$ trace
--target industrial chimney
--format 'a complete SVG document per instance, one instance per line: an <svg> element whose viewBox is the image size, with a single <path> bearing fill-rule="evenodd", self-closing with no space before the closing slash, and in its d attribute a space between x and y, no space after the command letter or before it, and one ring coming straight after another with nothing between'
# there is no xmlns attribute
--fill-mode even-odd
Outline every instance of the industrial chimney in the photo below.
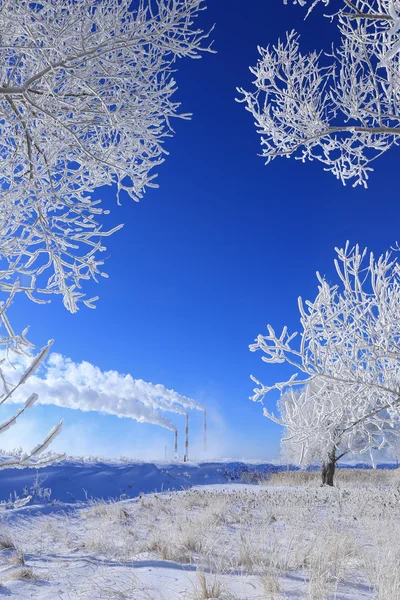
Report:
<svg viewBox="0 0 400 600"><path fill-rule="evenodd" d="M175 430L175 434L174 451L174 458L177 459L178 457L178 432L179 431Z"/></svg>
<svg viewBox="0 0 400 600"><path fill-rule="evenodd" d="M187 412L185 420L186 421L185 430L185 449L184 460L185 462L188 461L189 456L188 455L188 451L189 443L188 439L189 429L189 416Z"/></svg>
<svg viewBox="0 0 400 600"><path fill-rule="evenodd" d="M204 409L204 420L203 431L204 453L208 452L207 451L207 424L206 413L206 409Z"/></svg>

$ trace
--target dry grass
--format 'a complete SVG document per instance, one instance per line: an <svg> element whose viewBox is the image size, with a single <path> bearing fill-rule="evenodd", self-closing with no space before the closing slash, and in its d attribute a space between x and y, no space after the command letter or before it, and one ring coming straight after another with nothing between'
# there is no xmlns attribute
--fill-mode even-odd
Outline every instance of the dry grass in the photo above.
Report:
<svg viewBox="0 0 400 600"><path fill-rule="evenodd" d="M15 577L13 578L18 579L27 579L32 580L36 579L35 575L34 574L33 569L25 566L20 569L19 572L17 570Z"/></svg>
<svg viewBox="0 0 400 600"><path fill-rule="evenodd" d="M217 575L208 576L202 571L198 571L197 576L198 586L196 586L192 597L195 600L204 600L217 599L221 598L223 591L223 587L221 583L218 579Z"/></svg>
<svg viewBox="0 0 400 600"><path fill-rule="evenodd" d="M16 550L16 548L13 540L9 531L5 532L0 533L0 550L9 549Z"/></svg>
<svg viewBox="0 0 400 600"><path fill-rule="evenodd" d="M279 595L281 591L281 587L279 581L279 574L273 571L269 571L260 576L260 579L264 596L266 599L270 599L272 600Z"/></svg>
<svg viewBox="0 0 400 600"><path fill-rule="evenodd" d="M400 470L366 469L337 468L334 481L335 487L362 486L374 487L382 485L393 485L400 484ZM263 483L269 486L289 486L316 487L321 485L321 475L319 471L283 471L272 474L268 480Z"/></svg>
<svg viewBox="0 0 400 600"><path fill-rule="evenodd" d="M22 567L18 569L14 569L11 571L9 571L3 576L0 575L2 584L9 581L16 580L26 579L27 580L35 580L36 578L32 569L28 567Z"/></svg>
<svg viewBox="0 0 400 600"><path fill-rule="evenodd" d="M342 598L347 586L360 582L374 590L369 597L379 600L400 600L400 494L396 472L344 470L338 473L338 488L329 488L311 485L313 473L292 472L278 474L271 485L221 491L199 489L184 492L149 495L135 501L116 503L95 502L89 507L68 515L16 520L3 532L7 552L17 547L30 556L47 556L50 551L65 556L71 549L83 556L95 553L101 555L101 561L129 565L143 561L173 561L182 565L189 564L197 568L198 573L194 581L193 567L185 572L194 591L190 597L200 600L233 597L226 591L237 578L253 582L254 594L245 597L266 600L283 599L292 576L297 580L296 595L288 595L299 600L331 600L337 596ZM135 580L121 597L142 599L143 595L136 594L135 587L139 585ZM17 566L28 569L23 558ZM160 595L153 595L151 600L160 600Z"/></svg>

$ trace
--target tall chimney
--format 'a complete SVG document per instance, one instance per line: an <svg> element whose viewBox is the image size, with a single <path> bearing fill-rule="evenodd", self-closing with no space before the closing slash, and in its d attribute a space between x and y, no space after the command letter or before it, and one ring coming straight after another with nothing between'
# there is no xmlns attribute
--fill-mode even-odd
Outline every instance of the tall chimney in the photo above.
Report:
<svg viewBox="0 0 400 600"><path fill-rule="evenodd" d="M207 451L207 424L206 409L204 409L204 423L203 430L204 438L203 436L204 448L204 453L208 452Z"/></svg>
<svg viewBox="0 0 400 600"><path fill-rule="evenodd" d="M185 432L185 461L188 461L189 456L188 455L189 439L188 441L189 427L189 417L187 412L185 420L186 421Z"/></svg>
<svg viewBox="0 0 400 600"><path fill-rule="evenodd" d="M177 459L178 457L178 431L176 428L175 432L175 436L174 451L174 458Z"/></svg>

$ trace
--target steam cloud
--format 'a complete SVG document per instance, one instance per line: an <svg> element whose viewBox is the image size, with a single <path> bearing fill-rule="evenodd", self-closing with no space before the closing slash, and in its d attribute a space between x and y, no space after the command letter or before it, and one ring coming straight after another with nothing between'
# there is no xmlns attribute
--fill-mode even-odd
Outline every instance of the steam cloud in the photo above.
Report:
<svg viewBox="0 0 400 600"><path fill-rule="evenodd" d="M157 411L185 414L188 409L204 410L203 406L197 402L159 384L154 384L138 379L133 379L131 375L124 375L114 370L104 371L88 362L77 363L57 353L52 353L39 373L31 376L24 385L17 389L10 399L14 402L24 402L31 393L39 394L38 404L49 404L84 411L95 411L130 418L140 422L155 424L173 431L177 428L169 419L162 415ZM5 362L1 365L7 381L16 384L23 371L31 362L33 358L17 356L12 362L14 367Z"/></svg>

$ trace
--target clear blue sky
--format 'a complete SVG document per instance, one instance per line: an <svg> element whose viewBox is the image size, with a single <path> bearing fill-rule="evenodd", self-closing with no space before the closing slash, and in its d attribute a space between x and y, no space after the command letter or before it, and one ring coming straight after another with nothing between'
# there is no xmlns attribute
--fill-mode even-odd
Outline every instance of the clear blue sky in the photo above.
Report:
<svg viewBox="0 0 400 600"><path fill-rule="evenodd" d="M161 383L206 404L211 418L210 443L215 454L252 458L278 458L280 430L263 417L261 406L248 400L252 392L251 373L270 383L283 376L280 369L261 363L261 355L249 353L248 346L269 322L278 328L286 324L293 330L298 328L297 297L312 298L316 291L315 270L333 277L334 248L349 239L380 254L399 238L399 198L392 178L400 158L397 149L377 162L368 191L343 186L317 164L280 159L266 167L259 156L260 146L251 117L235 99L237 85L249 88L252 76L247 68L257 62L257 45L268 45L294 27L301 32L304 49L329 47L336 31L319 9L304 23L304 8L283 5L282 0L211 0L200 21L205 28L215 23L214 37L217 54L204 56L200 61L180 61L176 76L179 87L177 94L184 112L193 112L193 121L176 122L176 136L165 144L171 154L159 170L159 190L150 190L138 205L125 198L122 208L116 206L112 189L101 190L102 201L112 210L109 225L124 221L126 227L109 240L106 267L110 279L101 281L94 291L101 296L95 312L84 308L76 315L69 315L56 298L50 306L37 306L20 297L12 310L17 326L31 325L31 338L39 347L50 338L57 340L54 349L77 361L86 360L105 370L112 369L155 383ZM88 452L112 455L163 456L164 444L172 445L170 432L118 418L38 406L14 430L15 440L19 431L30 440L37 439L61 415L67 422L57 446L71 452ZM201 414L192 414L193 427L200 430ZM181 428L182 416L174 420Z"/></svg>

